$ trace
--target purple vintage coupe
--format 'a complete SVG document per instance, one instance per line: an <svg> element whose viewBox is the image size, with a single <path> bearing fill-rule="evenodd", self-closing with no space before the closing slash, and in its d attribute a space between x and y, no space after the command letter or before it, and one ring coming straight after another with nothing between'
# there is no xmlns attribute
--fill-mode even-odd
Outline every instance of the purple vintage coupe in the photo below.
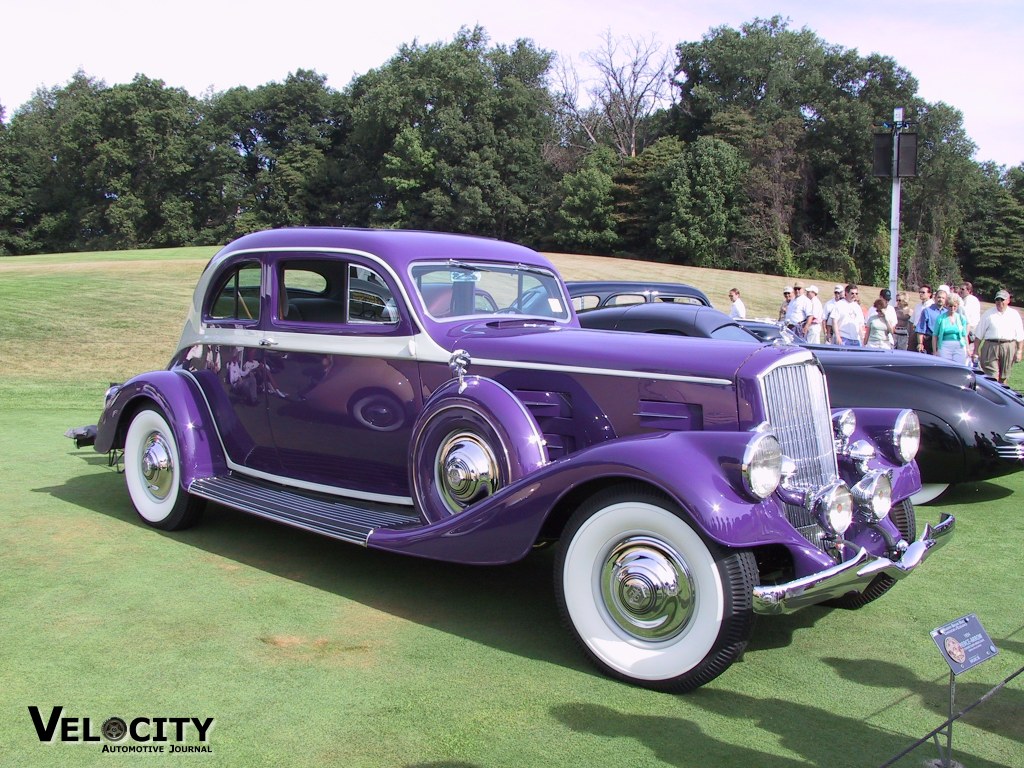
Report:
<svg viewBox="0 0 1024 768"><path fill-rule="evenodd" d="M179 345L167 370L145 373L110 389L94 437L96 451L122 451L129 495L142 520L165 531L189 526L210 501L366 547L459 563L500 564L522 559L537 545L558 542L556 592L565 621L587 654L606 674L668 692L693 689L721 674L744 650L756 614L780 614L823 602L859 608L915 569L953 533L952 516L916 535L911 496L921 485L915 458L921 432L913 410L862 409L831 412L821 368L809 351L791 349L580 329L563 283L547 259L524 247L475 237L420 232L301 228L254 233L226 246L210 261L199 281Z"/></svg>

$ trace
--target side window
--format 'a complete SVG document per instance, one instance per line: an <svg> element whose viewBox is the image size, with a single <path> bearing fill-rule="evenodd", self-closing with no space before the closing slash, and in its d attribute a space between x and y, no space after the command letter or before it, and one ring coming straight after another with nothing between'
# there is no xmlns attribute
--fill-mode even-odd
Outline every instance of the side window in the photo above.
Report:
<svg viewBox="0 0 1024 768"><path fill-rule="evenodd" d="M640 294L617 294L609 299L606 304L608 306L621 306L646 303L646 298Z"/></svg>
<svg viewBox="0 0 1024 768"><path fill-rule="evenodd" d="M572 304L577 312L582 312L598 308L601 299L596 295L581 295L572 298Z"/></svg>
<svg viewBox="0 0 1024 768"><path fill-rule="evenodd" d="M375 270L362 266L351 266L348 285L348 312L350 323L361 323L394 324L399 320L395 301L389 288L381 276Z"/></svg>
<svg viewBox="0 0 1024 768"><path fill-rule="evenodd" d="M208 304L207 315L209 319L218 320L258 321L260 312L261 280L261 268L259 262L246 262L229 271L213 293L213 298Z"/></svg>
<svg viewBox="0 0 1024 768"><path fill-rule="evenodd" d="M699 298L690 296L657 296L655 299L656 302L669 303L676 303L700 306L703 306L703 302Z"/></svg>
<svg viewBox="0 0 1024 768"><path fill-rule="evenodd" d="M334 258L306 258L279 262L278 318L290 322L305 323L313 325L394 324L398 323L398 315L391 291L379 274L372 269Z"/></svg>
<svg viewBox="0 0 1024 768"><path fill-rule="evenodd" d="M344 266L334 261L284 261L279 264L278 318L291 322L328 323L345 323L344 303L339 299L343 284ZM331 297L332 288L339 296Z"/></svg>

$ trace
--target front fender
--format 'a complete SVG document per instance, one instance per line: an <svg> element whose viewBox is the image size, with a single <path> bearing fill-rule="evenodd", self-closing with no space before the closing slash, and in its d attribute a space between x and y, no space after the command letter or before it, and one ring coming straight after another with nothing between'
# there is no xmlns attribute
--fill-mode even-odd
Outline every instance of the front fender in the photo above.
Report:
<svg viewBox="0 0 1024 768"><path fill-rule="evenodd" d="M780 503L773 497L759 502L741 492L740 465L750 432L668 432L617 439L584 449L540 468L461 513L413 530L379 529L369 535L368 546L434 559L477 564L498 564L518 561L532 549L547 518L571 494L587 484L611 481L638 481L657 488L679 504L704 534L727 547L747 547L789 539L793 535Z"/></svg>
<svg viewBox="0 0 1024 768"><path fill-rule="evenodd" d="M866 469L871 470L877 469L889 471L892 479L892 500L897 503L919 491L921 486L921 473L916 460L905 464L897 457L893 439L895 422L901 410L888 408L854 408L857 426L849 440L850 444L863 440L868 442L875 447L875 456L866 463ZM838 456L840 473L850 486L854 484L865 474L856 462L840 451Z"/></svg>
<svg viewBox="0 0 1024 768"><path fill-rule="evenodd" d="M130 421L140 408L153 404L162 410L174 432L180 454L181 478L182 486L187 489L193 480L226 472L227 468L222 448L217 439L212 417L196 384L188 377L174 371L155 371L138 376L126 382L113 395L105 407L97 426L96 450L103 453L124 447L124 440Z"/></svg>

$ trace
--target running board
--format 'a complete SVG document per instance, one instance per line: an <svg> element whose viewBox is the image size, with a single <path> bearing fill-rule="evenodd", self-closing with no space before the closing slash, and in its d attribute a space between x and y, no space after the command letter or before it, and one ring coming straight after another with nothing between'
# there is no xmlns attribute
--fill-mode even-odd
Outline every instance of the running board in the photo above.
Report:
<svg viewBox="0 0 1024 768"><path fill-rule="evenodd" d="M280 486L254 481L232 474L196 479L189 488L190 494L242 511L330 537L365 546L373 529L423 524L421 518L408 507L370 503L360 506L323 496L314 497Z"/></svg>

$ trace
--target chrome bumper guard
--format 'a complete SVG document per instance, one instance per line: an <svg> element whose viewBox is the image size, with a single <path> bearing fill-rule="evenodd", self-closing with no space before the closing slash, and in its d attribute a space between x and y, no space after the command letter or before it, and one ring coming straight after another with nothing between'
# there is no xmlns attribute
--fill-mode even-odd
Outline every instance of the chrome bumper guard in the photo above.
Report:
<svg viewBox="0 0 1024 768"><path fill-rule="evenodd" d="M786 614L852 592L862 592L877 575L884 574L895 580L901 580L912 572L934 551L946 544L955 527L955 517L944 513L939 523L926 525L920 537L909 546L898 561L871 555L863 548L850 560L814 574L782 584L755 587L753 591L753 609L756 614L771 615Z"/></svg>

